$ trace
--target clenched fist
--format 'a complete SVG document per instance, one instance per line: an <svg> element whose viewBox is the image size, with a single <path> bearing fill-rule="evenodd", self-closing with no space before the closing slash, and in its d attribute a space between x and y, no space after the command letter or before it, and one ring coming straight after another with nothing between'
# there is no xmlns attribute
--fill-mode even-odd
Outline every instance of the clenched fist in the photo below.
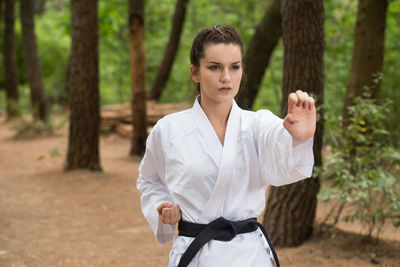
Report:
<svg viewBox="0 0 400 267"><path fill-rule="evenodd" d="M173 225L179 222L181 218L181 212L180 207L176 204L171 203L167 202L165 202L158 206L157 209L158 213L162 222L162 223L167 224Z"/></svg>

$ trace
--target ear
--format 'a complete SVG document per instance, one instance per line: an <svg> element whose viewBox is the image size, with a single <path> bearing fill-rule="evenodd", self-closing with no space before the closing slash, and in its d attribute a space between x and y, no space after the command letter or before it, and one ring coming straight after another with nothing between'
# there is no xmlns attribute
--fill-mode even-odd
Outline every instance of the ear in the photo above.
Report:
<svg viewBox="0 0 400 267"><path fill-rule="evenodd" d="M198 70L199 69L195 67L195 66L191 64L190 66L190 70L191 76L192 78L195 83L199 83L200 81Z"/></svg>

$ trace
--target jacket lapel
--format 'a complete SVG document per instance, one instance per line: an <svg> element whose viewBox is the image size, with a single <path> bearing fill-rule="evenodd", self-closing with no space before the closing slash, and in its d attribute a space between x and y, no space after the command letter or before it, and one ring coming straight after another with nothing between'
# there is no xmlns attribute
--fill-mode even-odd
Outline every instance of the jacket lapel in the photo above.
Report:
<svg viewBox="0 0 400 267"><path fill-rule="evenodd" d="M208 149L206 151L212 159L217 168L219 168L221 162L221 158L223 147L219 139L212 126L205 113L198 102L198 98L197 97L192 109L192 113L194 120L198 127L204 139Z"/></svg>
<svg viewBox="0 0 400 267"><path fill-rule="evenodd" d="M223 147L220 143L218 138L210 123L209 124L222 150L222 158L219 167L219 171L216 183L213 191L199 219L199 223L207 223L214 219L222 216L224 212L223 209L227 193L230 187L231 180L233 173L236 148L240 132L240 109L233 99L233 103L228 120Z"/></svg>

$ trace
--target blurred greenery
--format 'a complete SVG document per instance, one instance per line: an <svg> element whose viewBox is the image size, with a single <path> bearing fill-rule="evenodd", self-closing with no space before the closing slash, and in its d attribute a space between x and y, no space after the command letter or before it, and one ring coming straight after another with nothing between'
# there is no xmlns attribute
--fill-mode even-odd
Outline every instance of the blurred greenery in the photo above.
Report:
<svg viewBox="0 0 400 267"><path fill-rule="evenodd" d="M371 96L370 92L366 91L363 97L356 97L354 106L349 107L349 122L347 126L341 127L342 121L329 112L327 118L340 126L330 130L331 136L334 141L331 148L331 155L326 158L324 166L317 173L322 171L322 177L329 179L330 183L325 183L319 195L323 202L332 202L326 221L332 219L335 225L341 217L345 222L359 220L367 226L369 238L373 232L380 233L386 221L390 221L395 227L400 227L400 197L398 193L400 189L400 181L398 177L400 165L400 155L399 150L393 149L385 123L392 107L392 101L388 101L378 104ZM352 206L349 210L344 208Z"/></svg>
<svg viewBox="0 0 400 267"><path fill-rule="evenodd" d="M198 0L189 2L179 49L167 84L162 97L161 102L191 101L196 93L189 74L189 52L193 37L200 28L217 24L232 24L240 31L247 46L254 32L254 28L261 19L270 1L264 0ZM113 0L111 1L99 1L99 20L100 88L102 105L129 102L130 95L129 54L129 40L127 24L128 8L128 0ZM325 109L333 114L342 114L343 100L351 65L354 26L356 20L357 0L338 0L336 1L324 1L326 18L325 23L326 42L325 59ZM46 91L53 109L66 105L67 97L67 70L70 53L70 15L69 0L47 0L45 13L36 16L36 32ZM146 0L146 12L145 17L146 29L147 87L150 89L162 59L169 35L176 0ZM382 92L382 99L389 98L396 102L400 100L400 90L396 90L400 85L397 72L400 66L400 1L391 1L388 10ZM283 47L281 41L275 50L255 102L254 109L268 108L276 114L280 113L280 106L283 62ZM20 87L22 112L29 112L29 91L27 86L21 47L21 31L18 18L16 22L16 48ZM395 104L389 114L388 129L395 144L400 145L400 107ZM0 113L5 113L4 69L0 68ZM329 132L331 128L338 126L327 119L326 125L325 143L331 143ZM5 23L0 23L2 30ZM15 15L18 17L18 7Z"/></svg>

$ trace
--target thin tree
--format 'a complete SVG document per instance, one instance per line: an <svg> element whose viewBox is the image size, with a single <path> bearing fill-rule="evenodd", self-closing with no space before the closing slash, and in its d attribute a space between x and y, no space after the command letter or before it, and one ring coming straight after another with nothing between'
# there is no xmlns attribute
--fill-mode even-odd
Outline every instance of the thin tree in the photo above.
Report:
<svg viewBox="0 0 400 267"><path fill-rule="evenodd" d="M101 171L99 156L99 136L100 116L99 107L100 103L99 88L98 61L98 17L97 13L98 5L96 0L71 0L71 33L72 39L70 73L70 117L69 140L66 170L84 168L97 171Z"/></svg>
<svg viewBox="0 0 400 267"><path fill-rule="evenodd" d="M177 52L185 18L187 3L188 5L189 0L177 0L175 11L173 17L172 26L169 38L168 44L165 50L164 55L161 66L159 67L157 75L150 92L150 99L158 101L162 95L162 91L167 83L170 72Z"/></svg>
<svg viewBox="0 0 400 267"><path fill-rule="evenodd" d="M16 59L14 40L15 40L14 28L15 16L15 0L5 0L4 32L3 60L4 67L5 73L5 85L7 102L6 107L7 115L9 118L17 116L19 114L18 103L19 98L18 83L18 79Z"/></svg>
<svg viewBox="0 0 400 267"><path fill-rule="evenodd" d="M47 120L47 104L41 70L40 61L38 54L38 51L36 37L34 29L34 1L28 0L20 0L20 15L22 30L23 51L27 74L28 74L28 80L30 88L31 97L31 101L35 118L39 118L41 120Z"/></svg>
<svg viewBox="0 0 400 267"><path fill-rule="evenodd" d="M379 100L380 88L380 80L379 76L383 68L384 46L384 35L386 23L386 18L388 1L378 0L360 0L358 3L357 21L355 26L354 43L351 71L346 94L343 112L344 116L344 121L347 122L348 116L348 107L354 104L354 98L362 95L367 87L371 90L372 98Z"/></svg>
<svg viewBox="0 0 400 267"><path fill-rule="evenodd" d="M46 8L46 4L47 0L36 0L31 2L34 2L34 13L37 14L43 14L45 12Z"/></svg>
<svg viewBox="0 0 400 267"><path fill-rule="evenodd" d="M142 155L145 150L145 144L147 136L146 107L146 69L145 46L144 12L144 0L129 0L129 24L131 68L131 103L132 119L133 133L131 143L130 155Z"/></svg>
<svg viewBox="0 0 400 267"><path fill-rule="evenodd" d="M323 0L299 0L295 1L282 0L282 19L284 54L284 72L282 92L281 115L285 116L287 112L287 98L289 93L301 89L313 94L316 98L319 112L316 133L314 139L314 157L316 166L321 166L321 157L323 126L323 116L321 107L323 103L324 71L323 59L324 47L324 13ZM316 211L317 201L316 197L319 190L319 178L312 178L293 184L281 187L271 187L268 199L266 212L263 223L270 233L273 244L280 246L296 246L301 244L311 236Z"/></svg>
<svg viewBox="0 0 400 267"><path fill-rule="evenodd" d="M245 57L245 65L247 77L246 86L240 90L237 99L238 105L245 109L251 109L258 92L260 85L266 69L268 67L273 51L282 35L281 18L280 10L281 6L281 0L272 0L267 9L259 25L256 27L255 32L249 44Z"/></svg>

